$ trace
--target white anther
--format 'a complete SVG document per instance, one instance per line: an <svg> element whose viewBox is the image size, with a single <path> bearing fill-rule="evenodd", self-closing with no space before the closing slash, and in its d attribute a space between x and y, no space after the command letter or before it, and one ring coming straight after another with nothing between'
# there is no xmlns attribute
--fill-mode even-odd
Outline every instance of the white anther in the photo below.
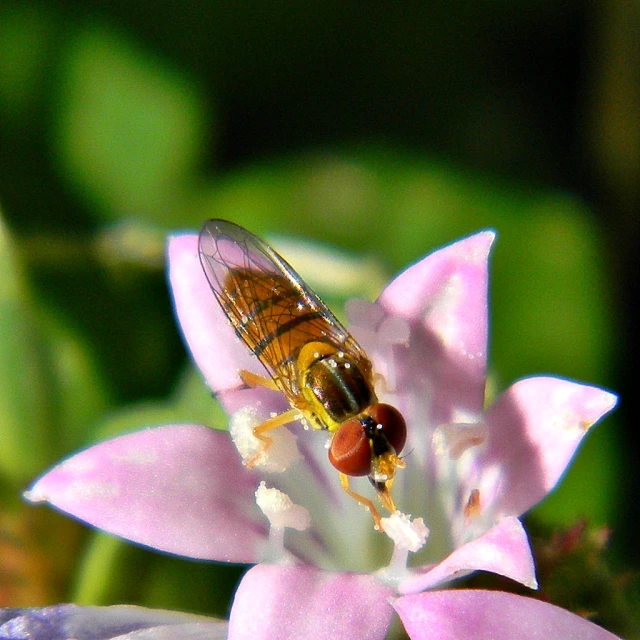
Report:
<svg viewBox="0 0 640 640"><path fill-rule="evenodd" d="M267 488L264 480L259 486L255 493L257 505L268 519L272 527L283 528L292 528L299 531L303 531L309 528L311 521L309 512L305 507L293 503L288 495L274 488Z"/></svg>
<svg viewBox="0 0 640 640"><path fill-rule="evenodd" d="M269 431L266 437L271 441L268 447L264 441L255 436L254 430L260 423L255 407L249 406L237 411L231 416L229 430L232 440L245 464L250 463L251 468L258 468L262 471L269 472L282 472L302 458L297 446L297 438L287 428L280 426Z"/></svg>
<svg viewBox="0 0 640 640"><path fill-rule="evenodd" d="M392 540L397 548L404 549L414 553L420 550L425 544L429 534L429 530L424 523L423 519L419 518L412 520L410 515L407 515L399 511L397 511L387 518L382 518L381 521L385 534Z"/></svg>

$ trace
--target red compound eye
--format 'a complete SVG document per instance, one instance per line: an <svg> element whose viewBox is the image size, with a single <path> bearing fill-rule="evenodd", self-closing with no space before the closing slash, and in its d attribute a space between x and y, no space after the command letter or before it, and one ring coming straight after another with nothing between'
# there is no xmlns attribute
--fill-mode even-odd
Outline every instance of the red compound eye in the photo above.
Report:
<svg viewBox="0 0 640 640"><path fill-rule="evenodd" d="M372 470L372 458L378 459L390 453L399 454L405 445L406 437L406 423L399 411L390 405L379 403L370 407L361 417L348 420L342 424L332 439L329 451L329 459L332 465L339 471L349 476L360 476L369 475Z"/></svg>
<svg viewBox="0 0 640 640"><path fill-rule="evenodd" d="M361 476L368 475L371 470L371 447L361 420L356 417L343 423L333 437L329 451L329 459L332 465L339 471L349 476Z"/></svg>
<svg viewBox="0 0 640 640"><path fill-rule="evenodd" d="M395 407L383 403L379 403L371 406L367 412L374 422L382 427L382 432L390 444L394 449L396 454L400 453L405 445L407 433L406 427L406 423L401 413Z"/></svg>

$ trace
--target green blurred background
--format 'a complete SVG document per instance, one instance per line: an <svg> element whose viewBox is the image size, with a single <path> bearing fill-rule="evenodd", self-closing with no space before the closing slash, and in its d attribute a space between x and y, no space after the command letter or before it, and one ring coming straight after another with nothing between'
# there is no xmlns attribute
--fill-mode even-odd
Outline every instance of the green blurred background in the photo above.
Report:
<svg viewBox="0 0 640 640"><path fill-rule="evenodd" d="M492 257L490 362L496 389L525 374L554 373L613 389L623 396L619 409L592 433L560 490L537 510L533 520L552 531L586 518L593 527L610 527L612 572L636 570L639 526L636 409L625 402L636 366L638 208L640 193L640 4L620 0L433 1L384 3L264 1L4 2L0 6L0 455L0 606L26 606L68 600L105 604L120 601L225 614L229 596L241 570L162 557L87 530L48 510L22 506L19 494L50 465L81 447L118 432L174 421L196 421L222 427L225 420L190 367L174 321L164 276L164 239L168 231L198 228L207 217L227 217L278 243L304 238L315 243L308 252L285 243L301 272L338 308L352 294L374 296L388 277L440 245L485 227L496 228L499 238ZM338 279L327 283L313 251L333 250Z"/></svg>

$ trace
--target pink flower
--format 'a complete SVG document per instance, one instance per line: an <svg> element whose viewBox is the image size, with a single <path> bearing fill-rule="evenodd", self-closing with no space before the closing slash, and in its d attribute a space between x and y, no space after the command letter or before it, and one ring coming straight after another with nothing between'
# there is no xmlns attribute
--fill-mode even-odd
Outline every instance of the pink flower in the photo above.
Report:
<svg viewBox="0 0 640 640"><path fill-rule="evenodd" d="M468 638L471 626L476 638L532 637L609 638L614 636L559 608L512 594L478 591L425 591L477 570L493 571L535 589L536 582L529 544L518 516L534 506L555 486L589 427L615 406L616 397L600 389L553 377L532 377L515 383L485 410L487 335L487 258L495 234L484 231L427 256L392 281L374 305L354 301L349 307L352 331L372 359L383 383L378 390L380 399L398 407L407 421L406 468L398 471L392 494L400 512L384 522L388 537L374 530L371 515L341 490L337 474L328 461L324 432L279 428L284 441L273 444L264 466L246 469L228 433L192 424L156 427L104 442L63 462L37 481L27 496L34 501L45 501L95 526L150 547L194 558L256 564L244 577L238 589L229 620L229 638L384 638L395 608L411 638ZM264 375L261 365L238 339L211 292L199 262L195 234L172 237L169 246L170 279L180 325L193 356L209 386L232 417L232 429L251 426L288 407L282 395L262 388L238 390L240 368ZM370 489L364 481L353 488L364 494Z"/></svg>

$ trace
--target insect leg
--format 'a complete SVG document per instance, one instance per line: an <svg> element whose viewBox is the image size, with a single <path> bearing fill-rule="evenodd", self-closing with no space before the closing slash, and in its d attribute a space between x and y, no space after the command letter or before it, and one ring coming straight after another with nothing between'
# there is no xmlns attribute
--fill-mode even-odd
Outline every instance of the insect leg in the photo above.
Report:
<svg viewBox="0 0 640 640"><path fill-rule="evenodd" d="M349 484L349 476L339 472L340 481L341 485L345 492L359 503L363 505L373 516L375 524L375 529L381 532L385 531L382 526L379 513L374 505L371 501L350 489Z"/></svg>
<svg viewBox="0 0 640 640"><path fill-rule="evenodd" d="M280 391L274 379L243 369L239 371L239 375L243 383L249 388L262 387L276 391Z"/></svg>
<svg viewBox="0 0 640 640"><path fill-rule="evenodd" d="M280 414L278 414L268 419L253 430L255 436L266 443L271 442L271 438L265 435L266 432L283 425L303 418L303 414L298 409L292 408Z"/></svg>
<svg viewBox="0 0 640 640"><path fill-rule="evenodd" d="M299 419L303 418L303 414L298 409L292 408L280 414L273 416L253 429L254 436L263 442L264 446L258 453L248 460L246 464L249 468L254 467L271 445L274 439L265 434L271 430Z"/></svg>

